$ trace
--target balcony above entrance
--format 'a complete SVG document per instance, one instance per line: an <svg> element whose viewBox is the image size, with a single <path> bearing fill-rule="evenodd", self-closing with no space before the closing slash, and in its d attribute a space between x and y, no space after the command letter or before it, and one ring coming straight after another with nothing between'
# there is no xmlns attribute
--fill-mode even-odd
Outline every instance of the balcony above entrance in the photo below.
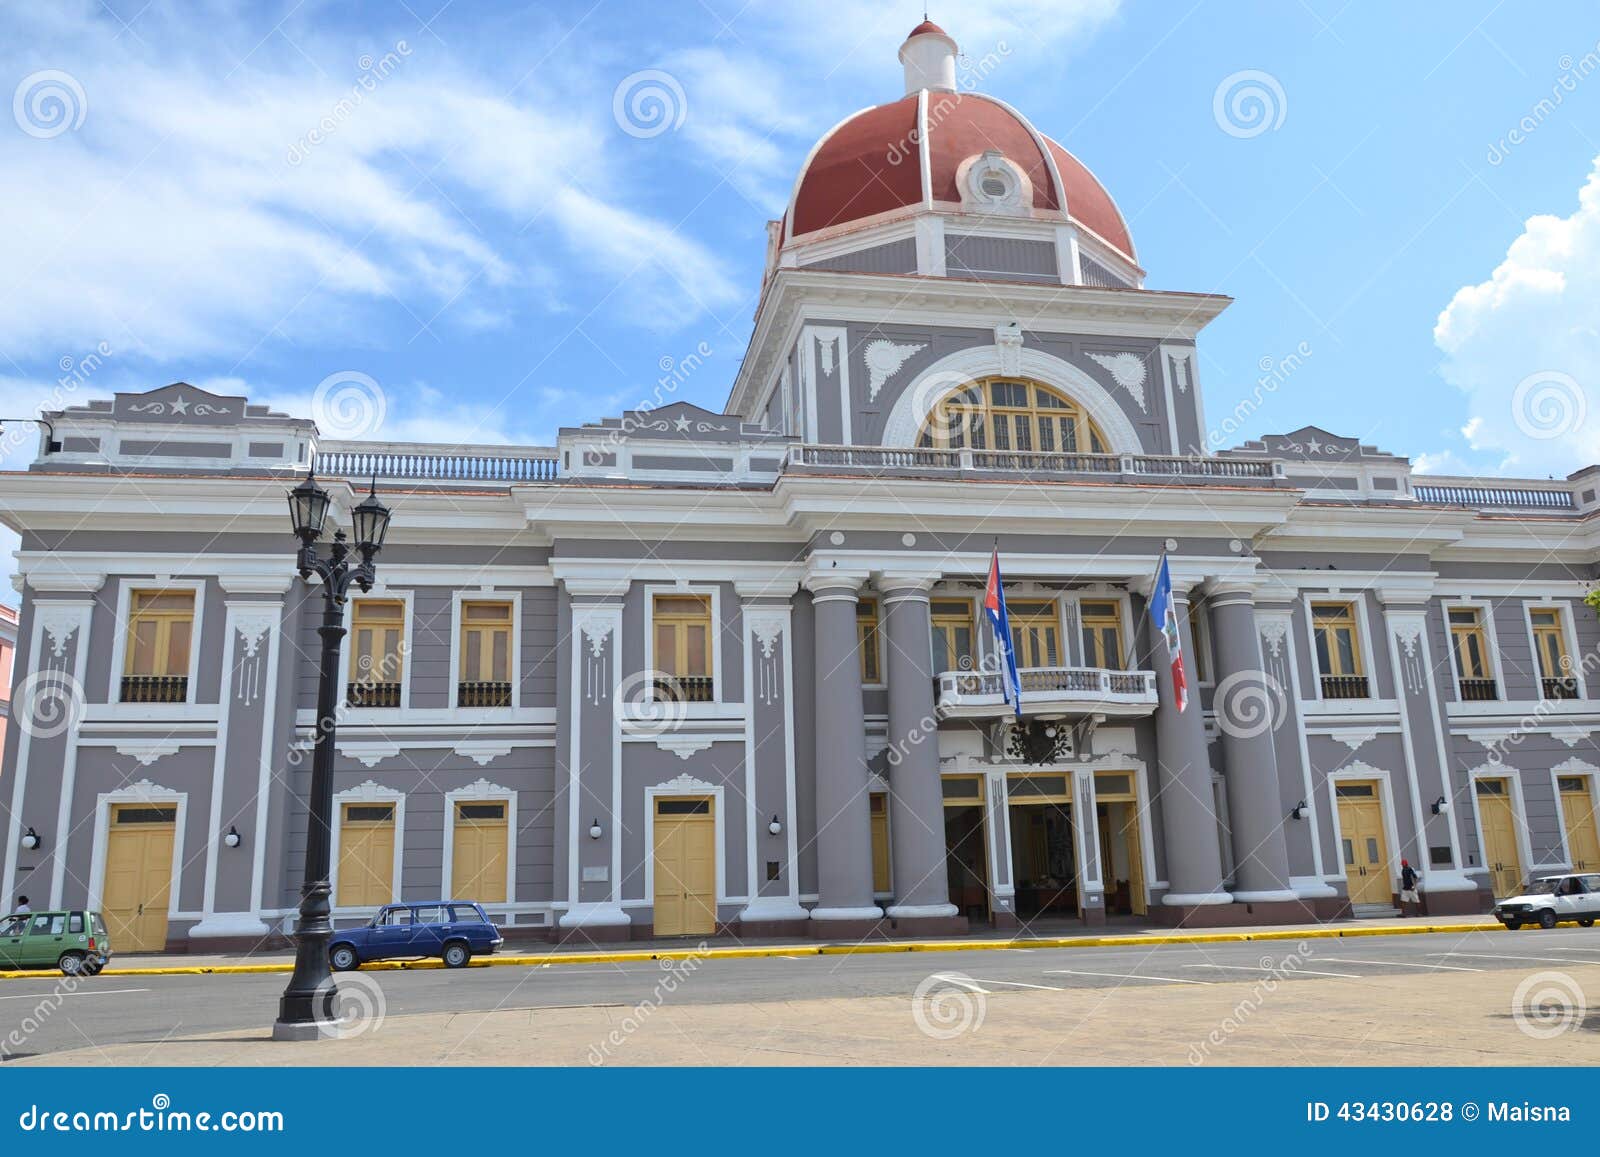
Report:
<svg viewBox="0 0 1600 1157"><path fill-rule="evenodd" d="M1093 715L1123 717L1149 716L1159 703L1154 672L1082 667L1040 667L1019 669L1023 716L1077 718ZM990 718L1009 713L1001 672L949 671L937 676L939 709L944 716L963 718Z"/></svg>

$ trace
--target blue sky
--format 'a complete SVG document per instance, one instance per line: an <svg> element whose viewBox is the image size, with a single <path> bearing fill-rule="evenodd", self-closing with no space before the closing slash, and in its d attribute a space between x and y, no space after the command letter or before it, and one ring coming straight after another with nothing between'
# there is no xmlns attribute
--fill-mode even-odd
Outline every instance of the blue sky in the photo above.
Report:
<svg viewBox="0 0 1600 1157"><path fill-rule="evenodd" d="M13 117L0 125L0 407L10 416L53 404L62 365L109 350L69 400L181 379L308 412L317 384L334 373L368 374L386 400L380 437L461 442L549 441L558 429L646 400L662 368L705 345L712 353L677 395L716 408L724 402L751 327L769 217L778 216L808 147L840 117L901 93L896 48L922 11L910 3L485 3L181 5L112 0L9 8L0 14L0 89L14 93ZM1450 3L1029 1L937 4L930 11L974 59L996 59L980 87L1016 105L1094 168L1127 215L1152 288L1222 292L1238 300L1201 338L1202 380L1213 427L1253 391L1262 366L1302 350L1301 365L1237 427L1233 441L1315 422L1449 472L1559 474L1600 458L1594 366L1600 361L1600 185L1580 200L1600 152L1600 23L1580 6ZM660 133L625 132L613 110L619 83L645 69L665 73L681 95ZM1268 124L1228 115L1226 97L1243 83L1266 95ZM40 85L66 95L63 108L30 101Z"/></svg>

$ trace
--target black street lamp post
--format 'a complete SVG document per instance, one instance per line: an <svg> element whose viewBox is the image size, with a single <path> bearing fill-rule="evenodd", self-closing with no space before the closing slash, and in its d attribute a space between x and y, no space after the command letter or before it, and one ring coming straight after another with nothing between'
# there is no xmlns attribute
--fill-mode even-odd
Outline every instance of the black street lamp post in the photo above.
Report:
<svg viewBox="0 0 1600 1157"><path fill-rule="evenodd" d="M383 545L391 513L377 498L375 478L369 495L351 512L358 561L353 565L343 529L335 531L328 558L319 557L316 544L322 535L331 499L310 475L288 495L294 530L301 543L296 562L302 579L320 576L324 595L317 716L302 897L295 937L297 949L294 972L282 995L272 1037L282 1040L316 1039L333 1020L334 989L326 950L331 936L331 829L333 821L333 766L342 641L344 637L343 608L351 584L366 592L372 588L375 576L374 558Z"/></svg>

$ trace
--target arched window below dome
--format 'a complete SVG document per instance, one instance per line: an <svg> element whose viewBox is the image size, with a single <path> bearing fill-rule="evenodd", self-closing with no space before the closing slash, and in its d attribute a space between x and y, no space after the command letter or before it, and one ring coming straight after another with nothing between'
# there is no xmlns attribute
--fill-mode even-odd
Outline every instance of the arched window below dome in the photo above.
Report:
<svg viewBox="0 0 1600 1157"><path fill-rule="evenodd" d="M1075 402L1048 386L1027 379L983 378L957 390L937 403L927 417L917 442L920 447L1054 453L1108 453L1108 441L1084 409Z"/></svg>

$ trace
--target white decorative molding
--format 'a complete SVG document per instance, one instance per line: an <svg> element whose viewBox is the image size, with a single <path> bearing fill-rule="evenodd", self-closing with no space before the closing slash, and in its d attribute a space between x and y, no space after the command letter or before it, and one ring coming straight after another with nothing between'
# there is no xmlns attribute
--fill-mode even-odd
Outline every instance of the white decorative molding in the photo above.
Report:
<svg viewBox="0 0 1600 1157"><path fill-rule="evenodd" d="M1353 752L1376 738L1379 731L1375 728L1347 728L1345 729L1329 729L1326 733L1329 737L1345 744Z"/></svg>
<svg viewBox="0 0 1600 1157"><path fill-rule="evenodd" d="M1281 657L1283 645L1289 631L1289 621L1287 617L1263 618L1258 619L1258 629L1261 641L1265 646L1270 659L1276 660Z"/></svg>
<svg viewBox="0 0 1600 1157"><path fill-rule="evenodd" d="M150 803L165 800L185 794L154 783L148 779L141 779L114 792L103 794L101 798L118 802Z"/></svg>
<svg viewBox="0 0 1600 1157"><path fill-rule="evenodd" d="M1574 748L1581 742L1589 741L1593 733L1592 729L1585 727L1554 728L1550 733L1552 737L1560 741L1570 748ZM1579 760L1569 760L1569 762L1583 763Z"/></svg>
<svg viewBox="0 0 1600 1157"><path fill-rule="evenodd" d="M680 760L686 761L699 752L710 748L717 738L705 735L686 735L668 734L656 737L655 742L658 749L676 754ZM730 736L730 739L738 737Z"/></svg>
<svg viewBox="0 0 1600 1157"><path fill-rule="evenodd" d="M396 756L401 752L401 745L395 742L344 740L337 740L337 749L341 755L359 762L365 767L371 768L384 759Z"/></svg>
<svg viewBox="0 0 1600 1157"><path fill-rule="evenodd" d="M655 785L654 791L667 794L678 793L694 794L714 792L718 790L715 785L695 777L686 772L676 777Z"/></svg>
<svg viewBox="0 0 1600 1157"><path fill-rule="evenodd" d="M782 612L750 612L748 618L750 634L761 650L757 663L755 693L760 700L769 705L777 701L781 692L782 676L782 665L775 655L775 648L778 640L788 628L788 614L786 610Z"/></svg>
<svg viewBox="0 0 1600 1157"><path fill-rule="evenodd" d="M369 779L354 787L336 793L335 798L345 802L386 802L404 796L398 790L387 787Z"/></svg>
<svg viewBox="0 0 1600 1157"><path fill-rule="evenodd" d="M1186 394L1189 386L1189 360L1188 355L1172 353L1172 362L1174 383L1179 393Z"/></svg>
<svg viewBox="0 0 1600 1157"><path fill-rule="evenodd" d="M36 615L41 626L48 637L52 655L57 659L63 658L68 643L75 632L80 629L85 619L79 606L56 606L49 604L39 604Z"/></svg>
<svg viewBox="0 0 1600 1157"><path fill-rule="evenodd" d="M245 658L255 658L265 634L277 623L278 617L277 613L263 610L235 613L234 624L245 647Z"/></svg>
<svg viewBox="0 0 1600 1157"><path fill-rule="evenodd" d="M787 615L771 615L751 614L751 632L760 646L764 657L771 658L773 654L773 649L778 639L783 633L787 625Z"/></svg>
<svg viewBox="0 0 1600 1157"><path fill-rule="evenodd" d="M903 344L884 339L871 341L865 348L864 355L869 374L868 391L870 401L875 401L882 388L902 367L908 359L926 347L925 343Z"/></svg>
<svg viewBox="0 0 1600 1157"><path fill-rule="evenodd" d="M516 744L509 741L477 740L465 740L454 745L453 750L456 755L472 759L481 768L500 756L508 755Z"/></svg>
<svg viewBox="0 0 1600 1157"><path fill-rule="evenodd" d="M1145 387L1147 371L1145 359L1129 351L1115 354L1088 353L1088 357L1108 371L1115 383L1131 395L1143 413L1148 411Z"/></svg>
<svg viewBox="0 0 1600 1157"><path fill-rule="evenodd" d="M177 742L165 741L153 738L146 740L128 738L117 741L115 749L118 754L136 759L143 766L148 767L161 758L178 752L180 746Z"/></svg>
<svg viewBox="0 0 1600 1157"><path fill-rule="evenodd" d="M1552 772L1561 775L1578 775L1582 774L1595 775L1600 775L1600 767L1582 759L1573 757L1551 767Z"/></svg>
<svg viewBox="0 0 1600 1157"><path fill-rule="evenodd" d="M824 338L819 336L816 340L816 346L821 370L825 376L831 377L835 374L836 356L836 343L840 340L836 337L830 337Z"/></svg>
<svg viewBox="0 0 1600 1157"><path fill-rule="evenodd" d="M1517 732L1513 727L1502 729L1488 729L1463 732L1464 737L1491 751L1502 747Z"/></svg>
<svg viewBox="0 0 1600 1157"><path fill-rule="evenodd" d="M583 638L588 644L588 652L584 659L584 694L591 704L599 704L611 694L611 682L607 676L607 648L610 643L614 652L614 640L619 626L620 612L609 608L603 611L592 611L579 617L577 624Z"/></svg>
<svg viewBox="0 0 1600 1157"><path fill-rule="evenodd" d="M1021 357L1023 342L1023 334L1020 324L1016 322L1008 322L996 326L994 330L995 345L1001 372L1009 376L1018 376L1021 372Z"/></svg>
<svg viewBox="0 0 1600 1157"><path fill-rule="evenodd" d="M1428 672L1424 670L1423 658L1420 652L1420 643L1425 624L1423 613L1400 613L1390 612L1389 617L1395 638L1401 646L1402 662L1407 690L1414 695L1421 694L1428 685Z"/></svg>

